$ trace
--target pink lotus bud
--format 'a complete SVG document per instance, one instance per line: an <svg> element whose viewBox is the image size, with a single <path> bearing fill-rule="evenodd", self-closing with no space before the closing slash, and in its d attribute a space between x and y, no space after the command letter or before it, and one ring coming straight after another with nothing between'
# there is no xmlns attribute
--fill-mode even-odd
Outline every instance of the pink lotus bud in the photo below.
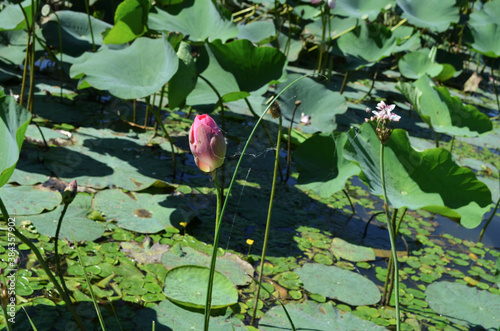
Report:
<svg viewBox="0 0 500 331"><path fill-rule="evenodd" d="M327 2L329 7L333 10L334 9L336 5L335 0L328 0Z"/></svg>
<svg viewBox="0 0 500 331"><path fill-rule="evenodd" d="M71 204L71 203L74 199L77 193L77 181L75 180L73 180L66 188L63 193L62 198L64 204L67 205Z"/></svg>
<svg viewBox="0 0 500 331"><path fill-rule="evenodd" d="M189 134L189 140L190 148L195 160L197 166L203 171L209 173L215 170L223 164L226 153L226 143L222 132L213 119L208 115L204 114L202 115L197 115L191 127Z"/></svg>
<svg viewBox="0 0 500 331"><path fill-rule="evenodd" d="M311 4L314 5L319 3L323 0L311 0Z"/></svg>

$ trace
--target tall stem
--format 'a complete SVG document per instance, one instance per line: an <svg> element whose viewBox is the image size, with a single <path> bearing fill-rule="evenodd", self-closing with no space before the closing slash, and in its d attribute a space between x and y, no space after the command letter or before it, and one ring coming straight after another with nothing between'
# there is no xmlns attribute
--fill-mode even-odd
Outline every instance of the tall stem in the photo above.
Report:
<svg viewBox="0 0 500 331"><path fill-rule="evenodd" d="M396 290L395 297L396 321L397 331L401 330L400 329L400 320L399 297L399 286L398 263L396 247L396 244L394 236L392 223L389 215L389 211L388 202L385 183L384 160L384 144L380 143L380 169L381 177L384 199L384 206L386 217L387 223L387 227L389 234L391 246L392 255L394 262L394 272L395 292Z"/></svg>
<svg viewBox="0 0 500 331"><path fill-rule="evenodd" d="M258 305L258 301L260 294L260 290L262 281L264 265L264 260L265 262L267 244L270 230L271 217L277 177L279 160L279 149L281 141L282 121L282 116L279 116L279 126L275 159L275 163L273 177L268 213L263 245L261 258L259 272L259 277L258 281L254 307L252 316L251 325L253 326L255 322L256 313Z"/></svg>
<svg viewBox="0 0 500 331"><path fill-rule="evenodd" d="M62 289L57 280L48 267L45 261L37 247L15 227L13 227L13 232L15 236L19 238L22 242L28 246L37 258L40 264L52 283L63 299L74 318L80 330L85 330L83 323L79 316L76 312L69 297L66 292ZM0 210L3 216L3 217L7 222L10 217L2 200L0 197Z"/></svg>
<svg viewBox="0 0 500 331"><path fill-rule="evenodd" d="M64 291L69 294L69 291L65 283L62 271L60 264L60 261L58 251L58 243L59 235L62 223L63 220L69 204L64 204L63 210L58 221L58 223L55 236L55 241L54 254L57 271L59 277Z"/></svg>

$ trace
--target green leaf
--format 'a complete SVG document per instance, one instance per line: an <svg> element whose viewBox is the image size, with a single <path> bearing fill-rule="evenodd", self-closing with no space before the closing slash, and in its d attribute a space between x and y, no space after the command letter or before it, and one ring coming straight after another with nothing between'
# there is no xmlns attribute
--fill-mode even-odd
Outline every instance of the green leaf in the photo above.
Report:
<svg viewBox="0 0 500 331"><path fill-rule="evenodd" d="M189 93L195 88L197 81L197 69L192 55L191 54L191 48L189 44L183 41L182 40L177 51L177 55L179 59L179 67L177 71L171 79L168 85L168 105L170 109L183 106Z"/></svg>
<svg viewBox="0 0 500 331"><path fill-rule="evenodd" d="M78 194L68 208L62 223L59 236L60 239L65 239L71 242L73 241L73 234L76 241L94 241L102 236L106 228L104 224L90 220L86 216L91 210L91 205L92 197L86 194ZM17 217L15 221L19 223L24 220L30 220L37 229L38 233L52 237L55 237L58 221L64 207L61 205L52 211L38 215L27 217ZM57 195L60 202L60 194Z"/></svg>
<svg viewBox="0 0 500 331"><path fill-rule="evenodd" d="M183 215L177 210L176 205L177 199L164 194L153 195L145 193L134 193L130 192L127 194L117 189L100 191L94 198L93 205L94 209L99 211L104 212L107 221L116 220L116 224L120 227L129 230L141 233L156 233L165 229L169 226L175 226L180 227L179 223L183 221L188 222L192 216L185 220Z"/></svg>
<svg viewBox="0 0 500 331"><path fill-rule="evenodd" d="M1 144L0 153L0 188L7 182L14 171L25 136L26 131L31 119L31 114L23 107L18 105L14 97L7 96L0 90L0 140Z"/></svg>
<svg viewBox="0 0 500 331"><path fill-rule="evenodd" d="M324 134L314 135L298 146L293 155L299 174L298 183L307 189L311 189L323 197L328 197L343 189L348 178L358 174L360 170L354 163L347 160L343 157L343 147L348 136L344 133L333 133L328 135Z"/></svg>
<svg viewBox="0 0 500 331"><path fill-rule="evenodd" d="M392 0L337 0L335 2L335 7L332 12L333 14L348 17L352 17L360 19L367 19L371 21L375 21L382 8L392 4L396 1Z"/></svg>
<svg viewBox="0 0 500 331"><path fill-rule="evenodd" d="M443 0L439 1L431 0L421 0L417 1L407 0L396 0L397 4L403 11L402 18L407 19L409 23L422 28L428 28L435 31L440 32L447 30L451 23L457 23L459 20L459 8L456 4L456 0Z"/></svg>
<svg viewBox="0 0 500 331"><path fill-rule="evenodd" d="M451 154L446 150L441 148L429 149L423 152L419 152L413 149L409 141L408 134L405 130L395 129L392 134L384 149L385 169L385 182L388 199L394 208L400 208L407 207L414 210L423 209L457 220L466 228L473 228L480 224L483 216L491 207L491 194L486 185L479 181L470 169L458 166L453 160ZM344 156L348 159L358 163L363 172L361 177L367 184L372 194L383 195L380 177L380 141L370 123L364 123L361 127L361 132L357 132L353 129L348 131L348 139L344 148Z"/></svg>
<svg viewBox="0 0 500 331"><path fill-rule="evenodd" d="M79 88L91 86L101 90L108 90L112 95L124 99L133 99L145 97L153 94L169 81L178 69L178 58L171 45L163 38L155 39L139 38L130 46L121 50L115 50L105 47L96 53L85 53L78 62L72 65L70 72L71 78L81 78Z"/></svg>
<svg viewBox="0 0 500 331"><path fill-rule="evenodd" d="M13 30L11 31L0 31L0 61L9 65L15 66L20 65L24 62L26 55L26 47L27 33L23 30Z"/></svg>
<svg viewBox="0 0 500 331"><path fill-rule="evenodd" d="M238 39L245 39L258 44L265 44L272 40L276 34L276 30L273 22L269 21L256 21L249 24L238 25Z"/></svg>
<svg viewBox="0 0 500 331"><path fill-rule="evenodd" d="M180 13L172 14L155 7L149 14L149 19L148 24L149 28L158 31L179 32L189 37L190 41L200 41L220 39L223 42L236 37L238 33L238 29L232 20L231 15L214 6L214 2L210 0L198 0L193 2L185 1L185 5L181 5Z"/></svg>
<svg viewBox="0 0 500 331"><path fill-rule="evenodd" d="M147 24L148 14L151 4L149 0L126 0L121 2L116 9L114 20L115 24L111 30L107 32L104 38L104 44L120 44L127 43L143 35L147 30Z"/></svg>
<svg viewBox="0 0 500 331"><path fill-rule="evenodd" d="M190 311L179 306L173 303L168 300L164 300L157 305L137 311L134 315L134 322L139 326L151 325L152 321L155 321L157 330L199 330L204 323L204 317L203 313ZM232 310L228 309L225 314L218 316L210 316L210 331L229 331L227 330L242 331L247 330L243 322L232 315Z"/></svg>
<svg viewBox="0 0 500 331"><path fill-rule="evenodd" d="M62 37L62 52L71 56L79 56L85 52L92 50L92 35L96 47L98 47L103 44L103 40L102 33L113 26L91 16L90 20L92 27L92 34L89 24L89 16L85 13L67 10L57 11L57 17L56 14L52 14L47 22L42 25L42 33L50 46L60 51L59 28L57 18L59 19Z"/></svg>
<svg viewBox="0 0 500 331"><path fill-rule="evenodd" d="M381 326L379 326L372 322L360 318L350 313L339 310L330 302L320 304L312 301L306 301L301 303L293 302L284 305L293 322L296 330L338 331L349 330L386 330ZM284 310L281 306L273 306L261 319L258 326L260 331L279 331L292 330L289 320Z"/></svg>
<svg viewBox="0 0 500 331"><path fill-rule="evenodd" d="M427 286L426 295L426 300L431 308L439 314L445 316L454 323L465 326L471 329L475 329L481 327L487 330L496 330L500 324L500 316L498 313L500 310L500 296L464 285L450 282L436 282Z"/></svg>
<svg viewBox="0 0 500 331"><path fill-rule="evenodd" d="M412 91L411 87L407 86L400 88L402 84L395 86L408 97L407 98L425 122L431 126L434 131L456 136L475 137L492 130L492 123L488 116L482 113L472 105L464 105L459 97L451 97L449 91L444 87L436 87L429 77L424 76L413 83L414 88L419 91Z"/></svg>
<svg viewBox="0 0 500 331"><path fill-rule="evenodd" d="M341 36L337 41L338 48L344 55L348 62L348 68L357 70L363 67L368 67L373 65L382 59L389 56L394 52L396 45L396 39L389 28L375 23L369 24L363 23L358 27L346 34Z"/></svg>
<svg viewBox="0 0 500 331"><path fill-rule="evenodd" d="M32 20L32 4L38 4L37 2L33 2L28 0L22 2L18 1L14 2L6 3L5 2L0 13L0 31L9 30L22 30L27 29L27 25L26 18L28 19L28 23L31 27ZM37 12L36 5L34 11Z"/></svg>
<svg viewBox="0 0 500 331"><path fill-rule="evenodd" d="M170 269L166 275L165 282L164 293L166 297L175 303L184 307L203 309L205 306L207 287L209 276L209 268L200 266L189 265L185 265ZM230 306L238 302L238 292L232 283L223 275L216 271L214 275L212 303L212 309L217 309Z"/></svg>
<svg viewBox="0 0 500 331"><path fill-rule="evenodd" d="M2 198L11 215L32 215L39 214L45 210L52 210L61 203L61 194L56 191L43 190L40 186L36 187L26 186L12 186L8 185L1 188Z"/></svg>
<svg viewBox="0 0 500 331"><path fill-rule="evenodd" d="M353 262L370 261L374 261L376 257L373 249L369 247L361 246L352 244L338 237L335 237L332 242L330 248L333 254L337 255L346 260Z"/></svg>
<svg viewBox="0 0 500 331"><path fill-rule="evenodd" d="M233 74L241 91L252 92L279 79L283 74L286 58L278 49L270 47L255 47L249 40L237 40L224 44L219 40L215 40L209 44L210 49L223 69Z"/></svg>
<svg viewBox="0 0 500 331"><path fill-rule="evenodd" d="M469 24L471 28L471 32L473 39L471 45L474 50L489 57L495 58L500 57L500 24L498 20L500 16L500 1L492 1L484 4L483 8L481 10L473 12L470 16Z"/></svg>
<svg viewBox="0 0 500 331"><path fill-rule="evenodd" d="M398 65L401 73L404 77L412 79L418 79L424 75L427 74L432 77L438 76L443 69L443 66L437 63L434 63L429 57L429 56L421 52L412 52L404 55L399 61Z"/></svg>
<svg viewBox="0 0 500 331"><path fill-rule="evenodd" d="M322 295L329 298L341 301L353 306L364 305L369 305L376 304L381 298L380 292L376 285L371 281L357 273L353 272L334 266L326 266L321 264L307 263L300 268L294 270L299 276L304 285L305 290L309 292Z"/></svg>
<svg viewBox="0 0 500 331"><path fill-rule="evenodd" d="M308 133L314 133L319 131L325 133L331 133L337 126L335 115L339 115L347 112L347 105L345 99L340 93L331 91L321 84L310 78L306 77L288 88L281 96L279 100L283 117L283 126L289 126L294 108L296 107L294 101L300 101L301 103L296 112L294 119L294 123L300 123L300 114L303 113L310 116L310 125L295 125L301 130ZM276 92L278 93L289 84L301 76L297 74L290 74L287 81L278 85Z"/></svg>
<svg viewBox="0 0 500 331"><path fill-rule="evenodd" d="M252 277L248 275L253 275L254 271L253 267L247 262L243 260L236 255L231 253L226 253L222 256L218 256L217 259L216 270L227 277L234 285L241 286L247 285L252 281ZM197 265L206 267L210 266L210 256L201 252L197 251L190 247L181 247L178 245L173 247L170 251L162 255L161 261L168 269L183 265Z"/></svg>

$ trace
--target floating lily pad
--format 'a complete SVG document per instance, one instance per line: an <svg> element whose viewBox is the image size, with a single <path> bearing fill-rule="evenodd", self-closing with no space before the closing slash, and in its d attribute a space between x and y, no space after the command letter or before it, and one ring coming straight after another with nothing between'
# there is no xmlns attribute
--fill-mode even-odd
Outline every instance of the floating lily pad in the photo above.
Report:
<svg viewBox="0 0 500 331"><path fill-rule="evenodd" d="M418 152L411 147L406 130L395 129L392 134L384 149L385 157L385 168L390 170L385 171L385 182L388 199L395 208L425 209L453 219L459 219L461 224L467 228L473 228L480 224L483 216L491 207L491 194L486 185L479 181L470 169L458 166L452 159L451 155L447 150L439 148ZM363 172L360 177L367 183L372 193L378 195L383 195L380 177L380 142L370 123L363 123L360 133L351 128L348 133L349 138L344 148L345 157L359 164Z"/></svg>
<svg viewBox="0 0 500 331"><path fill-rule="evenodd" d="M338 237L335 237L332 242L330 248L333 254L337 255L344 259L352 262L371 261L375 260L376 256L374 250L371 248L352 244Z"/></svg>
<svg viewBox="0 0 500 331"><path fill-rule="evenodd" d="M168 82L178 69L178 57L169 42L165 38L151 39L142 37L135 40L130 47L119 50L114 50L104 46L96 53L86 53L70 68L70 76L75 79L80 79L79 88L93 87L100 90L108 90L112 95L124 99L131 99L140 98L152 95Z"/></svg>
<svg viewBox="0 0 500 331"><path fill-rule="evenodd" d="M496 330L500 324L500 316L498 313L500 310L500 296L464 285L450 282L436 282L428 286L426 292L426 300L431 308L438 313L445 316L454 323L472 328L482 327L488 330Z"/></svg>
<svg viewBox="0 0 500 331"><path fill-rule="evenodd" d="M217 260L216 269L219 272L223 274L234 284L238 286L248 285L252 281L252 277L247 275L253 275L254 271L253 267L247 262L243 260L236 255L231 253L227 253L222 256L218 256ZM181 247L180 245L176 245L167 253L161 257L161 261L168 269L183 265L196 265L209 267L211 257L190 247Z"/></svg>
<svg viewBox="0 0 500 331"><path fill-rule="evenodd" d="M299 276L303 283L306 290L312 293L323 295L323 296L341 301L351 305L371 305L377 303L381 297L380 292L376 285L371 281L357 273L353 272L334 266L327 266L320 264L306 263L300 268L294 270Z"/></svg>
<svg viewBox="0 0 500 331"><path fill-rule="evenodd" d="M329 302L320 304L312 301L308 301L300 303L291 302L285 306L290 317L294 324L296 330L313 330L317 331L350 330L386 330L381 326L379 326L372 322L360 318L350 313L342 311L336 308ZM280 306L275 306L266 313L259 322L259 330L264 331L293 330L284 309Z"/></svg>
<svg viewBox="0 0 500 331"><path fill-rule="evenodd" d="M6 185L1 190L2 199L7 207L10 215L34 215L39 214L45 210L52 210L61 203L61 195L59 192L47 190L39 186L38 187L26 186L14 186Z"/></svg>
<svg viewBox="0 0 500 331"><path fill-rule="evenodd" d="M451 23L457 23L459 20L459 8L456 4L456 0L445 0L436 2L435 0L421 0L417 1L405 0L396 0L397 4L403 11L402 18L407 19L409 23L422 28L429 28L438 32L442 32L448 29Z"/></svg>
<svg viewBox="0 0 500 331"><path fill-rule="evenodd" d="M161 262L162 254L167 253L171 246L162 244L156 243L149 247L143 247L139 244L134 242L120 242L121 250L122 251L132 257L138 263L145 265L146 264L158 263Z"/></svg>
<svg viewBox="0 0 500 331"><path fill-rule="evenodd" d="M197 312L193 312L180 307L167 299L152 307L135 312L134 319L135 323L140 326L150 325L152 321L156 321L156 330L180 330L199 330L204 325L204 315ZM216 316L210 317L210 331L225 331L229 330L242 331L247 329L243 322L235 317L231 317L232 311L228 310L223 316Z"/></svg>
<svg viewBox="0 0 500 331"><path fill-rule="evenodd" d="M164 294L172 301L182 306L200 309L205 307L207 290L207 285L209 277L209 268L205 267L190 265L186 265L173 268L167 273L165 280ZM238 303L238 292L232 283L223 275L216 271L214 276L212 300L212 309L224 308L232 305Z"/></svg>
<svg viewBox="0 0 500 331"><path fill-rule="evenodd" d="M145 193L134 193L130 192L127 194L120 190L115 189L100 191L94 198L93 205L94 209L103 212L108 221L115 220L118 226L128 230L135 231L141 233L156 233L165 229L169 226L175 226L179 227L180 222L189 220L184 220L182 214L177 214L176 202L175 198L165 194L161 194L153 195Z"/></svg>
<svg viewBox="0 0 500 331"><path fill-rule="evenodd" d="M86 217L91 211L91 196L84 194L78 194L68 208L62 223L59 236L60 239L65 239L69 241L73 241L73 235L76 241L94 241L102 236L106 228L104 224L92 220ZM52 237L55 237L58 222L63 209L62 204L52 211L38 215L17 217L15 221L19 223L24 220L30 220L37 229L38 233Z"/></svg>

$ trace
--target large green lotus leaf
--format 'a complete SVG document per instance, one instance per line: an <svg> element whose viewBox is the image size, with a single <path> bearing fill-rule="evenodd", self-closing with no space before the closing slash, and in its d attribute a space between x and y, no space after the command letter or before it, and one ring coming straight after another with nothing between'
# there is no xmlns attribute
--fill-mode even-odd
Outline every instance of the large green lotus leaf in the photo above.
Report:
<svg viewBox="0 0 500 331"><path fill-rule="evenodd" d="M151 325L152 321L156 321L156 329L169 331L178 330L199 330L204 325L204 314L197 312L193 312L177 305L168 300L164 300L158 304L146 309L139 310L135 313L133 318L135 323L140 326ZM210 331L226 331L230 330L239 331L246 331L247 329L243 322L235 317L231 317L232 310L228 309L224 315L210 317Z"/></svg>
<svg viewBox="0 0 500 331"><path fill-rule="evenodd" d="M90 86L102 90L108 90L112 95L124 99L133 99L145 97L153 94L169 81L178 69L178 57L170 44L163 38L155 39L139 38L130 46L121 50L114 50L104 47L97 53L87 53L82 56L81 61L72 65L70 71L70 77L75 78L81 78L80 88Z"/></svg>
<svg viewBox="0 0 500 331"><path fill-rule="evenodd" d="M10 215L34 215L39 214L45 210L52 210L61 203L61 196L59 192L44 190L40 187L24 186L14 186L6 185L1 189L0 194L2 195L2 199L8 210Z"/></svg>
<svg viewBox="0 0 500 331"><path fill-rule="evenodd" d="M275 48L269 47L257 47L247 40L238 40L223 44L218 39L209 44L210 49L223 69L233 74L241 91L252 92L277 80L282 76L286 60L285 55Z"/></svg>
<svg viewBox="0 0 500 331"><path fill-rule="evenodd" d="M3 91L0 91L0 140L1 144L0 153L0 188L7 182L14 171L25 136L26 131L31 119L31 114L23 107L18 105L14 97L6 96Z"/></svg>
<svg viewBox="0 0 500 331"><path fill-rule="evenodd" d="M286 55L288 62L296 62L299 57L301 51L303 47L303 41L297 37L293 36L289 36L281 32L278 33L277 41L279 49L282 53Z"/></svg>
<svg viewBox="0 0 500 331"><path fill-rule="evenodd" d="M344 259L352 262L369 261L374 261L376 257L373 249L369 247L361 246L352 244L338 237L335 237L332 242L330 248L333 254L337 255Z"/></svg>
<svg viewBox="0 0 500 331"><path fill-rule="evenodd" d="M355 330L385 330L385 328L374 323L360 318L350 313L335 308L331 302L323 303L317 303L313 301L307 301L299 303L295 302L288 303L285 307L293 322L296 330L332 331ZM284 310L281 306L274 306L260 320L258 326L260 331L279 331L292 330L289 320Z"/></svg>
<svg viewBox="0 0 500 331"><path fill-rule="evenodd" d="M101 189L115 186L131 191L136 191L144 189L150 186L158 180L167 181L170 171L171 162L163 159L169 154L165 149L159 150L147 146L147 142L140 139L134 133L127 135L110 130L89 128L81 128L72 135L79 145L51 148L44 156L45 165L58 177L68 182L77 179L79 185L92 187L96 189ZM160 146L168 146L164 139Z"/></svg>
<svg viewBox="0 0 500 331"><path fill-rule="evenodd" d="M430 284L427 288L426 293L426 299L431 309L455 323L474 329L497 330L500 324L500 296L489 292L485 290L484 291L461 284L443 281Z"/></svg>
<svg viewBox="0 0 500 331"><path fill-rule="evenodd" d="M209 268L195 265L185 265L170 269L166 275L165 282L164 293L166 297L175 303L185 307L201 309L205 307L207 289L207 285L209 278ZM215 271L213 283L212 302L212 309L217 309L230 306L238 302L238 292L232 283L221 273Z"/></svg>
<svg viewBox="0 0 500 331"><path fill-rule="evenodd" d="M102 236L106 228L104 224L92 220L86 217L91 211L91 203L92 199L90 195L84 194L78 194L68 208L62 223L59 236L60 239L65 239L69 241L73 241L73 235L76 241L94 241ZM58 221L64 207L61 205L52 211L45 213L28 217L25 216L16 218L16 222L19 223L24 220L30 220L37 229L38 233L51 237L55 237ZM60 202L60 195L58 194L59 200Z"/></svg>
<svg viewBox="0 0 500 331"><path fill-rule="evenodd" d="M148 27L153 30L173 32L179 32L189 37L190 41L200 41L220 39L224 42L230 39L236 38L238 34L238 29L232 20L232 17L221 9L214 6L214 2L210 0L198 0L184 3L190 7L185 7L175 15L155 7L149 14Z"/></svg>
<svg viewBox="0 0 500 331"><path fill-rule="evenodd" d="M304 285L305 290L311 293L319 294L329 298L341 301L354 306L375 304L380 301L381 296L378 288L373 282L357 273L334 266L327 266L322 264L310 263L306 263L301 267L294 270L299 276Z"/></svg>
<svg viewBox="0 0 500 331"><path fill-rule="evenodd" d="M27 0L19 3L17 2L7 2L2 5L4 6L0 12L0 31L7 30L23 30L27 28L26 19L28 17L28 22L31 27L32 20L32 5L33 3L37 4L37 2L32 2L31 0ZM36 8L33 12L37 12Z"/></svg>
<svg viewBox="0 0 500 331"><path fill-rule="evenodd" d="M327 22L327 33L330 27L330 33L329 37L332 39L335 39L348 30L356 26L357 26L357 19L353 17L342 18L342 17L335 16L330 19L330 22ZM322 20L318 18L313 22L306 25L304 29L304 33L314 35L318 38L322 38Z"/></svg>
<svg viewBox="0 0 500 331"><path fill-rule="evenodd" d="M183 106L189 93L195 88L197 81L197 69L192 55L191 54L191 48L189 44L183 41L179 44L179 48L177 51L177 55L179 59L179 67L177 71L171 79L168 85L168 104L170 109Z"/></svg>
<svg viewBox="0 0 500 331"><path fill-rule="evenodd" d="M89 24L89 16L85 13L67 10L57 11L57 18L53 13L46 23L42 25L42 31L45 38L51 46L58 50L60 45L59 36L58 16L60 24L62 41L62 53L73 56L79 56L86 51L92 50L92 36ZM107 29L112 28L112 25L97 19L91 16L90 21L92 25L92 31L96 48L103 44L103 40L102 33Z"/></svg>
<svg viewBox="0 0 500 331"><path fill-rule="evenodd" d="M116 224L120 227L129 230L141 233L156 233L172 226L180 227L179 222L186 221L176 207L174 202L175 198L165 194L158 194L154 195L146 193L126 193L117 189L112 189L99 192L95 195L93 202L93 208L104 213L108 221L116 220Z"/></svg>
<svg viewBox="0 0 500 331"><path fill-rule="evenodd" d="M438 76L443 69L442 65L431 61L428 55L421 52L414 52L405 54L398 62L399 69L402 75L407 78L414 79L418 79L426 74L432 77Z"/></svg>
<svg viewBox="0 0 500 331"><path fill-rule="evenodd" d="M343 147L348 136L344 133L332 133L330 134L320 134L312 136L298 146L293 154L293 158L296 164L299 174L298 183L307 189L311 189L323 197L328 197L343 189L348 178L358 174L360 170L354 163L347 160L343 157Z"/></svg>
<svg viewBox="0 0 500 331"><path fill-rule="evenodd" d="M500 16L500 1L492 1L484 4L483 8L481 10L473 12L470 16L469 24L471 28L471 33L474 40L471 45L473 49L489 57L495 58L500 56L500 23L498 19Z"/></svg>
<svg viewBox="0 0 500 331"><path fill-rule="evenodd" d="M395 53L403 52L420 49L420 34L414 27L410 26L400 26L392 32L396 40L397 45L395 49Z"/></svg>
<svg viewBox="0 0 500 331"><path fill-rule="evenodd" d="M115 24L112 29L105 34L104 43L109 44L120 44L127 43L143 35L147 30L147 24L148 14L151 4L149 0L126 0L121 2L116 9L114 20Z"/></svg>
<svg viewBox="0 0 500 331"><path fill-rule="evenodd" d="M411 147L407 131L395 128L384 149L385 169L385 182L388 199L394 208L425 209L453 219L460 219L460 224L467 228L474 228L480 224L483 216L491 207L491 193L485 184L479 181L470 169L458 166L453 160L451 154L446 150L441 148L429 149L422 152L417 151ZM348 139L344 148L344 157L357 163L363 171L361 178L366 182L373 194L381 196L383 194L380 176L380 142L371 123L364 123L361 127L361 131L349 130Z"/></svg>
<svg viewBox="0 0 500 331"><path fill-rule="evenodd" d="M295 114L294 121L301 130L308 133L320 132L329 133L333 131L337 126L335 115L339 115L347 112L347 105L344 97L340 93L331 91L321 84L310 78L306 77L291 86L281 95L279 101L283 118L283 125L289 126L295 105L295 101L302 101ZM297 74L290 74L287 81L278 85L276 89L278 93L289 84L301 76ZM302 126L299 125L301 112L310 116L310 124Z"/></svg>
<svg viewBox="0 0 500 331"><path fill-rule="evenodd" d="M396 45L396 39L389 28L375 23L369 24L365 23L361 23L360 26L338 38L337 43L339 49L344 55L350 63L348 63L348 68L357 69L367 66L371 66L373 65L382 59L389 56L394 52Z"/></svg>
<svg viewBox="0 0 500 331"><path fill-rule="evenodd" d="M33 151L27 152L23 150L20 155L16 168L12 175L8 181L10 183L15 183L27 186L45 182L51 174L49 170L44 166L42 161L39 160L39 155Z"/></svg>
<svg viewBox="0 0 500 331"><path fill-rule="evenodd" d="M252 277L248 275L253 275L254 271L253 267L247 262L243 260L236 255L231 253L226 253L222 256L218 256L217 259L216 270L227 277L234 285L241 286L247 285L252 281ZM168 269L183 265L196 265L208 267L210 266L211 257L204 253L197 251L190 247L181 247L180 245L176 245L161 257L161 261Z"/></svg>
<svg viewBox="0 0 500 331"><path fill-rule="evenodd" d="M395 0L335 0L335 7L332 13L336 15L361 19L367 19L374 22L383 7L394 4Z"/></svg>
<svg viewBox="0 0 500 331"><path fill-rule="evenodd" d="M16 66L21 64L24 62L26 55L26 50L27 32L23 30L13 30L11 31L0 31L0 61L8 64Z"/></svg>
<svg viewBox="0 0 500 331"><path fill-rule="evenodd" d="M238 25L238 39L245 39L258 44L264 44L270 41L276 34L276 30L273 22L269 21L257 21L249 24Z"/></svg>
<svg viewBox="0 0 500 331"><path fill-rule="evenodd" d="M456 136L475 137L492 130L492 123L488 116L482 113L472 105L464 105L459 97L451 97L449 91L444 87L436 87L428 76L424 76L414 82L414 86L418 91L413 91L408 85L400 89L401 85L396 86L408 99L424 121L431 126L434 131ZM414 97L420 95L417 99Z"/></svg>
<svg viewBox="0 0 500 331"><path fill-rule="evenodd" d="M397 4L403 11L402 18L406 18L410 24L423 28L428 28L435 31L440 32L447 30L451 23L457 23L459 20L459 8L456 4L456 0L444 0L440 1L430 0L421 0L417 1L407 0L396 0Z"/></svg>

